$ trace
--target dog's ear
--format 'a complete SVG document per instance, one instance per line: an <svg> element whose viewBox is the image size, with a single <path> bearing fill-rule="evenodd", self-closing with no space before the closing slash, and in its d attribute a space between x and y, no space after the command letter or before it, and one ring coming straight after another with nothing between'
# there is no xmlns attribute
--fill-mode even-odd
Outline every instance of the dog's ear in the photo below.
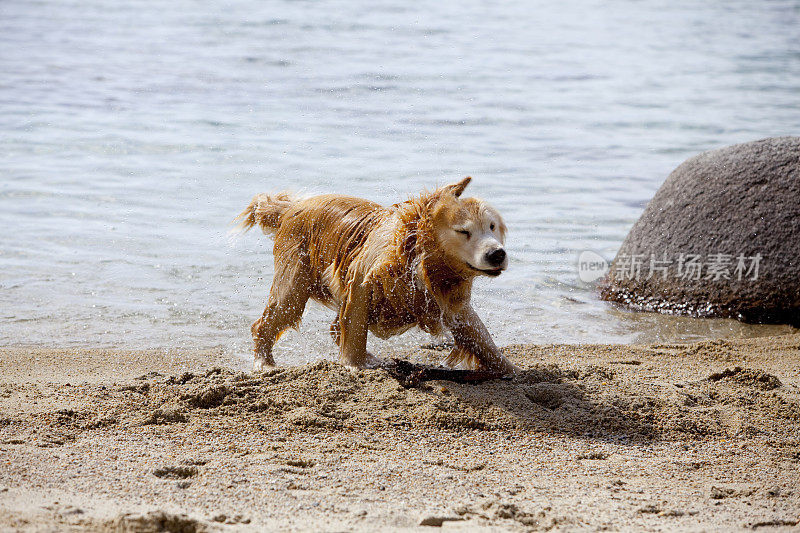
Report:
<svg viewBox="0 0 800 533"><path fill-rule="evenodd" d="M455 197L459 197L463 192L469 183L471 182L472 178L468 176L456 183L448 185L442 187L443 191L452 193Z"/></svg>

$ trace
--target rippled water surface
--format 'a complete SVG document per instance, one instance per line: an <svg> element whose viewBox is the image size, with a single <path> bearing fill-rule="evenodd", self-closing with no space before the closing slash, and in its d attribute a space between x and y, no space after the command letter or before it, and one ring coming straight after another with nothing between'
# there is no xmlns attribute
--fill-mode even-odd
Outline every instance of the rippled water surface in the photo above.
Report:
<svg viewBox="0 0 800 533"><path fill-rule="evenodd" d="M700 151L769 136L800 134L800 2L569 1L563 2L288 2L237 0L214 3L80 0L3 0L0 11L0 345L220 348L245 353L249 348L249 325L261 312L272 273L271 242L255 232L230 243L229 223L256 192L292 189L308 192L344 192L388 203L468 174L476 178L469 192L489 199L504 215L509 227L510 270L502 277L477 283L475 304L499 342L647 342L765 334L787 328L629 313L599 301L593 287L579 282L574 264L580 251L589 249L611 258L647 202L676 164ZM310 305L302 328L282 338L278 358L302 360L334 351L326 331L331 311ZM422 334L406 334L395 343L420 343Z"/></svg>

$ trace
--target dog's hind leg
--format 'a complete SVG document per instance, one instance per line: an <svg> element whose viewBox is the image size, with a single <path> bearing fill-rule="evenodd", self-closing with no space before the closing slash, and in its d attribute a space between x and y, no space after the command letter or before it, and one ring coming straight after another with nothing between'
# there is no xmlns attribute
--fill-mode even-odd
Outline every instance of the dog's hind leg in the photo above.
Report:
<svg viewBox="0 0 800 533"><path fill-rule="evenodd" d="M255 345L254 371L260 371L275 364L272 354L272 349L276 341L285 330L291 327L296 327L300 322L306 304L310 296L310 279L307 268L298 262L288 265L277 265L267 305L261 318L254 322L251 329Z"/></svg>

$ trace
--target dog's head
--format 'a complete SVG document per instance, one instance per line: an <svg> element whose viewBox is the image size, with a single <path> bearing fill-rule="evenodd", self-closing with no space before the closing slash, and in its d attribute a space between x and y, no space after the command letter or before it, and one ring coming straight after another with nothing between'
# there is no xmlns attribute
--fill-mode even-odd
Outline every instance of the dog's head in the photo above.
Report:
<svg viewBox="0 0 800 533"><path fill-rule="evenodd" d="M463 274L497 276L508 266L508 260L504 246L506 227L499 213L487 203L482 200L474 198L459 198L472 178L468 177L459 182L445 186L436 191L437 198L431 213L436 240L454 268Z"/></svg>

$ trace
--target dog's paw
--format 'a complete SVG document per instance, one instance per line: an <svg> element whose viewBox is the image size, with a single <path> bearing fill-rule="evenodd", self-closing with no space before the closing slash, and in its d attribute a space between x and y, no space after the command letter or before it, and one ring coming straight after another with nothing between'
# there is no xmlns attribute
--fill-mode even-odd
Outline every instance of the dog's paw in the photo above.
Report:
<svg viewBox="0 0 800 533"><path fill-rule="evenodd" d="M510 361L505 359L498 364L496 371L506 376L511 376L520 372L522 370Z"/></svg>
<svg viewBox="0 0 800 533"><path fill-rule="evenodd" d="M450 356L441 362L441 365L454 370L488 372L503 376L511 376L520 372L520 368L504 357L497 360L493 360L488 362L483 362L475 357L468 357L457 360L454 365Z"/></svg>
<svg viewBox="0 0 800 533"><path fill-rule="evenodd" d="M368 353L365 361L362 368L369 369L373 369L386 367L388 363L385 359L380 358Z"/></svg>
<svg viewBox="0 0 800 533"><path fill-rule="evenodd" d="M262 372L270 369L275 367L274 361L271 362L265 358L256 356L254 360L253 368L253 372Z"/></svg>
<svg viewBox="0 0 800 533"><path fill-rule="evenodd" d="M355 357L343 355L340 355L340 363L354 369L373 369L383 367L389 364L385 360L377 357L366 351L366 355Z"/></svg>

